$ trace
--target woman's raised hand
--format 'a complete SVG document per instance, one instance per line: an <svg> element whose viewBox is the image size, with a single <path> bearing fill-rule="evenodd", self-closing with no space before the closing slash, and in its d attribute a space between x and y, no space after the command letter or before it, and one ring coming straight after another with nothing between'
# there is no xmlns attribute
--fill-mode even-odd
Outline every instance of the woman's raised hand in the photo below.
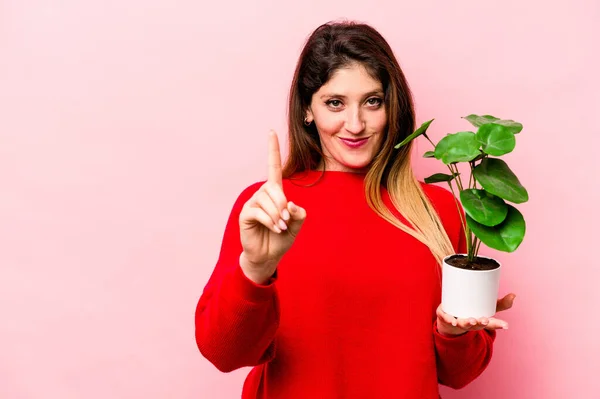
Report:
<svg viewBox="0 0 600 399"><path fill-rule="evenodd" d="M244 205L239 218L241 240L243 251L240 257L240 266L247 277L258 284L263 284L273 275L279 261L292 245L306 217L306 211L298 205L288 201L283 191L281 158L277 134L271 130L269 137L268 166L268 179Z"/></svg>

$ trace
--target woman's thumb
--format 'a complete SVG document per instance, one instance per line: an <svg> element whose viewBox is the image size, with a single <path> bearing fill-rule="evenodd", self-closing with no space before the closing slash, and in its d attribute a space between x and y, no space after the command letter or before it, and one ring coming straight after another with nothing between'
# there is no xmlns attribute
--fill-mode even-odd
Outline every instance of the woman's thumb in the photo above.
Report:
<svg viewBox="0 0 600 399"><path fill-rule="evenodd" d="M306 217L306 210L290 201L288 204L288 209L290 213L292 219L287 223L297 232L303 223Z"/></svg>

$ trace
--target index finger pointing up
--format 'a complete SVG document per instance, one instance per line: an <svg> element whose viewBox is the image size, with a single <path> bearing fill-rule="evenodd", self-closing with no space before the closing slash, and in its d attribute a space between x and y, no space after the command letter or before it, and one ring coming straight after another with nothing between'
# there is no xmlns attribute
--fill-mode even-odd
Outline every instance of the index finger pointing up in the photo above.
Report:
<svg viewBox="0 0 600 399"><path fill-rule="evenodd" d="M276 133L271 129L269 137L268 164L268 180L281 186L282 184L282 167L281 160L278 137Z"/></svg>

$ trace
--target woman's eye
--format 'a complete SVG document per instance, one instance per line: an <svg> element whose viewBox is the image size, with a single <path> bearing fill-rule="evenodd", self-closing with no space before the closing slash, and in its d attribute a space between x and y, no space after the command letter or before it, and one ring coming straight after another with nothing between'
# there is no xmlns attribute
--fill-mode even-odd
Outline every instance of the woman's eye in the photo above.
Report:
<svg viewBox="0 0 600 399"><path fill-rule="evenodd" d="M378 106L382 104L382 99L374 97L367 100L368 105L374 106Z"/></svg>
<svg viewBox="0 0 600 399"><path fill-rule="evenodd" d="M342 105L341 101L339 100L329 100L325 103L329 106L336 108Z"/></svg>

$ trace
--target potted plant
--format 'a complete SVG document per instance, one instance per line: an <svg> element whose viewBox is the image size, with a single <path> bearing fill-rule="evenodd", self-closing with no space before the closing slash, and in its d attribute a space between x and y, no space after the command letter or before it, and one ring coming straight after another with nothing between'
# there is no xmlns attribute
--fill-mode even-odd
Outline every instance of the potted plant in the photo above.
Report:
<svg viewBox="0 0 600 399"><path fill-rule="evenodd" d="M435 145L426 133L433 119L424 123L413 133L395 147L400 148L421 135L433 145L434 150L425 152L424 157L437 159L445 164L450 173L437 173L425 179L425 183L448 182L459 211L467 245L467 254L452 254L444 259L442 269L442 306L445 312L456 317L490 317L495 314L498 295L501 264L496 259L478 255L481 243L491 248L504 252L513 252L519 247L525 235L526 225L523 216L514 205L528 201L528 192L508 166L500 157L513 151L516 144L516 135L522 131L522 124L511 120L505 120L489 115L470 115L463 118L472 124L478 131L464 131L448 134ZM469 169L468 183L462 179L459 164ZM464 212L460 211L459 202Z"/></svg>

